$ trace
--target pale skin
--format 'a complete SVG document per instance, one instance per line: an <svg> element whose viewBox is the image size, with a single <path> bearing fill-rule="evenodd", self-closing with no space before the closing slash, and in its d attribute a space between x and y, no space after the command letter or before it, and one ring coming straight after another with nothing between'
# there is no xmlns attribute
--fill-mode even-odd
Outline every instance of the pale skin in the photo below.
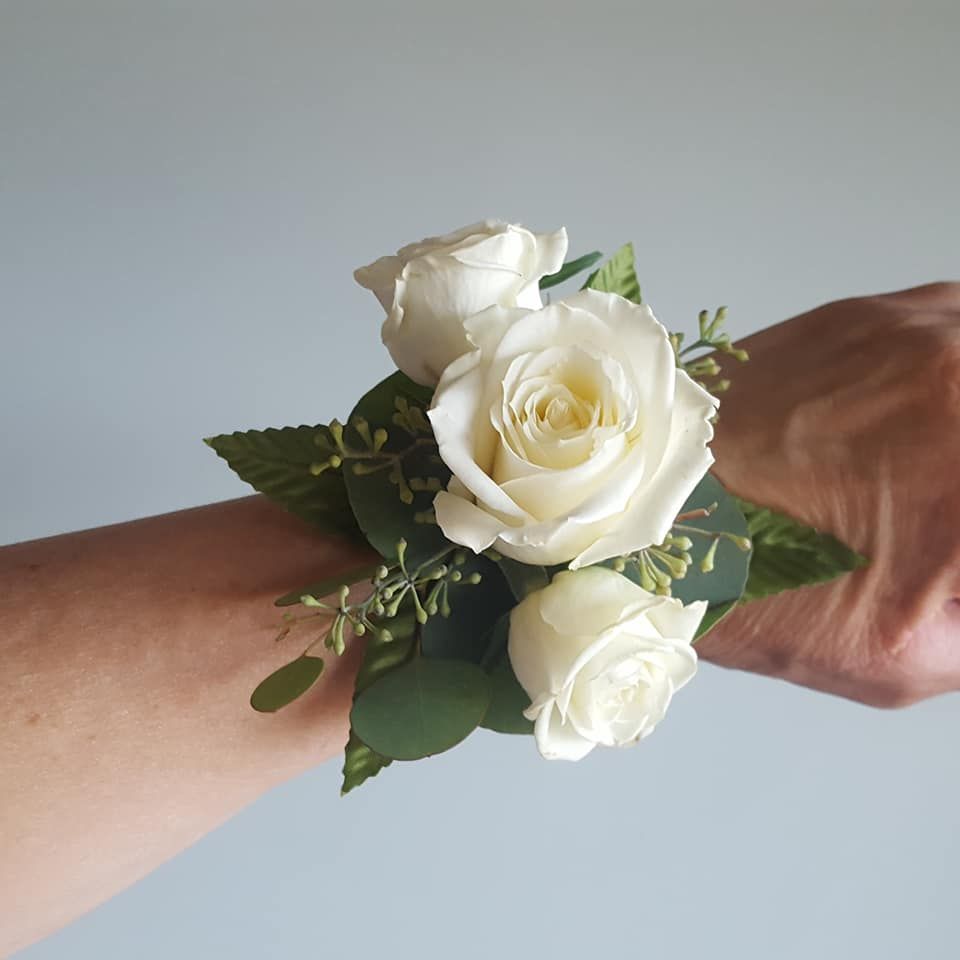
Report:
<svg viewBox="0 0 960 960"><path fill-rule="evenodd" d="M259 716L248 707L249 692L264 675L301 651L304 642L294 634L275 644L276 595L355 566L370 554L314 532L262 498L250 498L0 549L0 766L4 784L0 796L0 955L39 939L119 891L218 825L270 788L342 752L359 643L341 659L328 657L327 671L313 692L277 715ZM886 296L835 302L745 340L752 361L733 370L714 444L718 476L736 493L832 532L871 558L871 567L834 582L741 607L697 646L702 658L729 667L756 671L879 706L901 706L960 686L960 285L938 284Z"/></svg>

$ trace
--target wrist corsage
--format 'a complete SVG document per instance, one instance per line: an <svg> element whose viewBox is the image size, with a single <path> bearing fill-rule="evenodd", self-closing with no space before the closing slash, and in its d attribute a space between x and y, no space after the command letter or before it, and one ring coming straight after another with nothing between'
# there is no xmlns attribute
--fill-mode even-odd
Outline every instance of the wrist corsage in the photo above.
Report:
<svg viewBox="0 0 960 960"><path fill-rule="evenodd" d="M730 495L711 473L713 426L724 389L720 361L748 359L723 331L725 309L700 313L697 337L690 343L664 328L642 298L629 243L603 264L598 252L567 262L567 232L536 234L516 225L488 221L412 245L356 271L356 281L373 292L386 312L381 336L399 370L364 394L344 422L231 433L206 440L242 479L312 525L374 549L380 559L328 581L295 587L276 604L303 610L284 614L282 632L305 632L304 654L266 678L250 698L254 709L273 712L305 693L322 673L324 648L338 656L358 636L364 645L343 769L344 794L395 760L415 760L448 750L480 727L504 733L531 734L544 758L578 760L598 746L631 746L654 731L677 692L697 671L696 642L738 603L839 576L866 561L832 537ZM542 293L587 274L579 290L545 304Z"/></svg>

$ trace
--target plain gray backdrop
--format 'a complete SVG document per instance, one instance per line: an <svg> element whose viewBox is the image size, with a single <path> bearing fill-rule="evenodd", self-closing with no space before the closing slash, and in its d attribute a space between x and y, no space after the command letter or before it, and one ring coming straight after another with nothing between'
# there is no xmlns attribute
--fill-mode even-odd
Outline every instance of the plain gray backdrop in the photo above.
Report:
<svg viewBox="0 0 960 960"><path fill-rule="evenodd" d="M958 277L960 8L955 2L709 3L305 2L0 0L0 542L33 538L242 495L246 489L199 440L212 432L332 419L390 367L378 341L379 306L352 282L351 269L406 242L489 215L570 231L572 254L635 240L645 295L670 328L690 329L700 308L729 303L734 333L747 333L832 298ZM776 682L704 667L657 735L632 752L600 752L577 766L541 762L530 741L479 733L449 756L394 768L341 801L333 763L280 789L116 899L21 956L26 960L129 957L512 957L955 958L959 949L957 696L899 712L882 713Z"/></svg>

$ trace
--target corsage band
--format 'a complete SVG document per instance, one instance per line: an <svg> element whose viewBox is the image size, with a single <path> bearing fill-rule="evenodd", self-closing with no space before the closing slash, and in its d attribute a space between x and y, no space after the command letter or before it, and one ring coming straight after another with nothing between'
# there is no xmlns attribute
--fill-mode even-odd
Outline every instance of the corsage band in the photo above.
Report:
<svg viewBox="0 0 960 960"><path fill-rule="evenodd" d="M303 654L265 679L251 695L255 710L273 712L305 693L322 673L324 650L338 656L358 637L365 646L356 684L343 772L344 794L395 760L415 760L448 750L480 726L500 733L531 734L545 758L578 760L598 746L631 746L654 731L678 690L697 672L696 642L737 604L832 578L867 562L836 539L768 509L734 498L712 474L711 440L729 364L748 360L723 331L726 309L701 313L695 338L667 331L642 298L630 243L605 261L597 251L567 262L567 231L537 234L517 225L487 221L411 245L355 271L357 282L374 293L386 313L381 338L399 369L365 394L342 422L231 433L206 440L242 479L311 525L374 549L380 560L321 583L289 585L281 629L305 634ZM544 293L585 275L577 290L545 303Z"/></svg>

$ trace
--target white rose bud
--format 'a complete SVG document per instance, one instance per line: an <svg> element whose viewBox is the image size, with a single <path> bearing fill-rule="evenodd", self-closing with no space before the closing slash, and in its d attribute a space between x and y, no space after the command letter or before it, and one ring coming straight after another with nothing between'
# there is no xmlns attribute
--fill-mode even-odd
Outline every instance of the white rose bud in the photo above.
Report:
<svg viewBox="0 0 960 960"><path fill-rule="evenodd" d="M584 566L663 542L680 509L714 460L708 447L717 401L677 367L669 336L646 305L638 305L612 294L584 291L535 312L493 308L466 321L467 333L479 349L461 357L444 372L429 412L441 457L454 475L449 486L434 499L437 521L447 538L478 553L491 547L508 557L530 564Z"/></svg>
<svg viewBox="0 0 960 960"><path fill-rule="evenodd" d="M533 702L524 715L534 721L537 747L546 759L580 760L597 745L628 746L649 735L665 715L673 695L695 675L698 658L691 643L708 605L702 600L685 606L676 599L652 595L623 576L603 567L558 573L549 586L528 596L511 611L508 652L516 677Z"/></svg>
<svg viewBox="0 0 960 960"><path fill-rule="evenodd" d="M560 269L567 251L567 236L564 228L549 234L535 234L519 226L493 221L482 221L441 237L430 238L403 248L394 256L387 256L355 271L356 282L374 293L388 314L382 328L382 339L398 368L419 384L435 385L446 366L471 348L463 327L464 319L493 305L539 309L542 305L539 289L539 279Z"/></svg>

